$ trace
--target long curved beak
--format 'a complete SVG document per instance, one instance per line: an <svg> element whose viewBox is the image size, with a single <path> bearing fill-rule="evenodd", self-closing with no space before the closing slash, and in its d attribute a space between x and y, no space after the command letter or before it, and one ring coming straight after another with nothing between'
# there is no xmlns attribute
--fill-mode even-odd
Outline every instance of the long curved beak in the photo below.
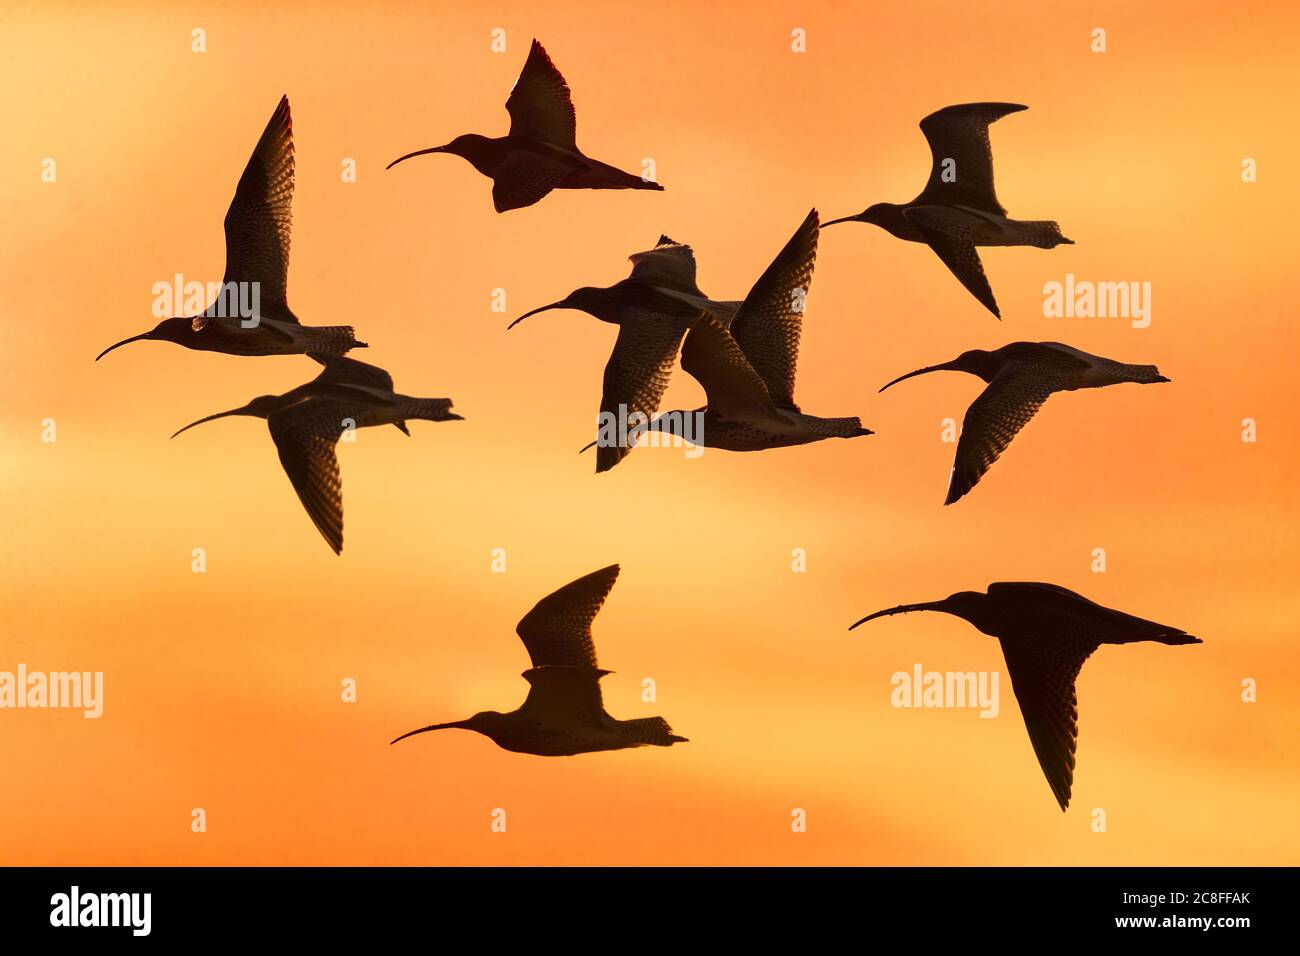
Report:
<svg viewBox="0 0 1300 956"><path fill-rule="evenodd" d="M133 342L147 339L151 336L152 332L145 332L123 340L105 349L96 357L95 361L97 361L110 352L122 346Z"/></svg>
<svg viewBox="0 0 1300 956"><path fill-rule="evenodd" d="M936 610L943 610L943 601L901 605L876 612L865 617L850 626L849 630L853 630L860 625L877 618L902 613L907 613L915 611Z"/></svg>
<svg viewBox="0 0 1300 956"><path fill-rule="evenodd" d="M175 438L180 434L198 425L224 417L237 415L246 414L247 406L239 408L225 411L204 417L185 426L173 434L170 438Z"/></svg>
<svg viewBox="0 0 1300 956"><path fill-rule="evenodd" d="M417 156L434 153L445 152L446 146L439 146L415 151L402 156L392 162L385 167L386 170L406 160Z"/></svg>
<svg viewBox="0 0 1300 956"><path fill-rule="evenodd" d="M435 730L448 729L467 729L465 720L447 723L435 724L411 731L396 738L390 742L390 745L412 736Z"/></svg>
<svg viewBox="0 0 1300 956"><path fill-rule="evenodd" d="M952 363L945 363L937 365L926 367L912 371L896 378L878 390L882 392L892 386L906 379L919 375L941 370L953 370Z"/></svg>
<svg viewBox="0 0 1300 956"><path fill-rule="evenodd" d="M831 225L848 222L854 222L861 221L860 214L852 216L844 217L821 223L820 228L825 228Z"/></svg>
<svg viewBox="0 0 1300 956"><path fill-rule="evenodd" d="M507 326L507 330L511 329L520 322L529 317L544 311L555 309L568 308L567 300L561 300L556 302L537 308L528 312L514 320Z"/></svg>

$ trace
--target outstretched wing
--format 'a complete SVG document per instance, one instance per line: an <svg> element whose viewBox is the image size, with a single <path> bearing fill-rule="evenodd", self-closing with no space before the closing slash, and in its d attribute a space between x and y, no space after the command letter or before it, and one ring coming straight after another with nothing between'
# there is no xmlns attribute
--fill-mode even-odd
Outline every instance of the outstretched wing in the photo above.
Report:
<svg viewBox="0 0 1300 956"><path fill-rule="evenodd" d="M946 107L921 120L920 127L930 146L932 157L932 170L926 186L913 204L965 205L1001 215L1006 213L995 195L992 152L988 131L989 124L1006 115L1027 109L1024 105L1004 103L974 103Z"/></svg>
<svg viewBox="0 0 1300 956"><path fill-rule="evenodd" d="M281 98L242 175L224 222L226 242L226 266L224 282L258 283L260 302L285 305L291 233L291 207L294 185L294 152L290 111L287 96ZM282 321L295 321L286 308L275 316Z"/></svg>
<svg viewBox="0 0 1300 956"><path fill-rule="evenodd" d="M917 226L931 248L971 294L999 319L1000 311L986 276L975 245L976 221L967 216L961 216L942 206L913 206L904 210L905 217Z"/></svg>
<svg viewBox="0 0 1300 956"><path fill-rule="evenodd" d="M778 406L798 410L793 398L802 321L815 263L819 230L818 212L814 209L810 212L789 241L752 288L731 323L730 331L741 351L765 383L772 400Z"/></svg>
<svg viewBox="0 0 1300 956"><path fill-rule="evenodd" d="M348 357L315 352L308 352L308 356L323 366L323 371L313 380L319 383L330 384L357 385L389 392L395 391L392 376L384 369Z"/></svg>
<svg viewBox="0 0 1300 956"><path fill-rule="evenodd" d="M778 418L778 414L765 383L744 355L729 331L711 313L703 312L687 336L682 352L682 368L704 387L710 412L729 419Z"/></svg>
<svg viewBox="0 0 1300 956"><path fill-rule="evenodd" d="M1031 742L1045 776L1062 810L1066 809L1070 800L1075 760L1078 715L1075 682L1083 663L1099 645L1084 637L1064 636L1059 639L1037 640L999 638L1013 686Z"/></svg>
<svg viewBox="0 0 1300 956"><path fill-rule="evenodd" d="M495 210L499 213L513 209L527 207L537 202L562 183L575 167L558 159L529 151L517 151L509 154L493 171L493 188L492 192Z"/></svg>
<svg viewBox="0 0 1300 956"><path fill-rule="evenodd" d="M308 515L334 551L340 554L343 544L343 521L340 477L335 447L349 413L348 405L326 401L310 401L273 414L268 419L269 430L278 450L280 461Z"/></svg>
<svg viewBox="0 0 1300 956"><path fill-rule="evenodd" d="M652 249L632 254L629 258L634 265L629 277L646 281L656 286L702 296L696 285L696 262L692 248L688 245L677 243L665 236L661 236L657 245Z"/></svg>
<svg viewBox="0 0 1300 956"><path fill-rule="evenodd" d="M540 43L534 39L526 62L506 104L511 120L510 135L576 150L576 116L568 85Z"/></svg>
<svg viewBox="0 0 1300 956"><path fill-rule="evenodd" d="M517 633L524 643L534 668L562 665L573 667L597 668L597 659L591 632L591 625L618 577L620 567L615 564L586 575L566 585L539 601L518 623Z"/></svg>
<svg viewBox="0 0 1300 956"><path fill-rule="evenodd" d="M679 319L654 311L636 311L628 314L621 323L615 345L605 369L600 413L601 431L607 440L613 430L614 443L597 443L597 474L609 470L629 454L635 443L635 435L653 418L668 383L686 327Z"/></svg>
<svg viewBox="0 0 1300 956"><path fill-rule="evenodd" d="M1006 364L967 410L956 452L952 474L945 504L952 504L970 491L1059 384L1058 377L1038 366L1016 363Z"/></svg>

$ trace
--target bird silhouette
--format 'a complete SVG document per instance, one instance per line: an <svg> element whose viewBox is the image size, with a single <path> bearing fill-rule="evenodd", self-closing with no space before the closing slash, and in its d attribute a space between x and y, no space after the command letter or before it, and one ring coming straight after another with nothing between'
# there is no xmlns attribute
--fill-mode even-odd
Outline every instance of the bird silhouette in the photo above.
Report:
<svg viewBox="0 0 1300 956"><path fill-rule="evenodd" d="M751 289L729 323L709 311L701 311L682 348L682 367L704 387L708 403L703 412L676 410L662 414L651 423L652 430L669 433L699 445L737 451L750 451L803 444L834 437L849 438L873 434L856 417L822 418L802 413L793 396L803 318L817 253L818 215L814 208ZM693 426L687 418L702 413L702 426Z"/></svg>
<svg viewBox="0 0 1300 956"><path fill-rule="evenodd" d="M668 746L688 739L674 734L662 716L619 721L606 713L598 681L611 671L599 669L590 627L619 575L619 565L612 565L577 579L542 599L519 623L516 629L529 655L533 667L521 673L530 686L527 698L518 709L507 713L484 711L464 720L427 726L399 736L392 743L429 731L455 728L471 730L488 737L504 750L543 756L563 756L644 746Z"/></svg>
<svg viewBox="0 0 1300 956"><path fill-rule="evenodd" d="M611 469L628 454L653 417L670 377L683 336L704 309L730 320L740 303L706 298L696 284L696 262L691 248L662 235L655 248L629 256L633 266L630 276L609 287L581 287L559 301L534 309L511 322L510 329L532 315L555 309L577 309L620 328L604 373L601 408L601 421L625 423L626 441L597 443L597 474Z"/></svg>
<svg viewBox="0 0 1300 956"><path fill-rule="evenodd" d="M1000 319L1000 312L977 252L976 246L1031 246L1048 249L1074 242L1062 236L1056 222L1011 220L995 195L992 154L988 131L989 124L1010 113L1028 109L1022 105L1003 103L974 103L947 107L929 115L919 123L932 152L932 168L926 187L912 202L903 204L875 203L859 214L826 222L824 226L853 221L872 223L903 240L927 243L970 293Z"/></svg>
<svg viewBox="0 0 1300 956"><path fill-rule="evenodd" d="M226 264L221 293L202 313L191 317L168 317L151 330L119 342L102 351L95 360L128 343L145 340L168 341L190 349L246 356L298 354L312 351L327 354L343 354L355 347L367 347L356 340L351 326L314 327L302 325L287 304L286 287L291 235L295 158L288 96L280 100L241 177L224 221ZM256 315L241 315L240 305L251 305L256 289Z"/></svg>
<svg viewBox="0 0 1300 956"><path fill-rule="evenodd" d="M435 421L459 420L463 417L451 412L452 399L413 398L395 392L391 376L385 370L349 358L309 353L325 369L314 379L281 395L260 396L242 407L207 416L178 430L172 438L197 425L227 416L241 415L265 418L282 465L309 516L335 553L342 553L343 527L341 484L335 446L341 435L350 429L392 424L408 435L407 419Z"/></svg>
<svg viewBox="0 0 1300 956"><path fill-rule="evenodd" d="M664 187L585 156L576 144L576 118L569 87L540 43L534 38L527 61L505 105L511 119L509 135L495 138L465 133L444 145L411 152L389 163L388 169L412 157L435 153L450 153L466 159L477 171L493 180L493 202L498 213L535 204L554 189L637 189L660 190Z"/></svg>
<svg viewBox="0 0 1300 956"><path fill-rule="evenodd" d="M1025 724L1042 770L1063 812L1069 804L1074 773L1078 714L1075 681L1084 661L1101 645L1151 641L1173 646L1203 643L1184 631L1101 606L1074 592L1056 585L1030 582L990 583L986 593L963 591L936 602L901 605L868 615L851 626L850 630L878 617L914 611L940 611L963 618L983 633L998 638Z"/></svg>
<svg viewBox="0 0 1300 956"><path fill-rule="evenodd" d="M939 370L963 371L978 376L988 385L967 410L959 440L945 504L952 504L970 491L1052 393L1107 386L1125 382L1148 384L1170 382L1154 365L1132 365L1114 361L1056 342L1015 342L992 351L968 350L950 362L918 369L898 377L881 388L881 392L904 379Z"/></svg>

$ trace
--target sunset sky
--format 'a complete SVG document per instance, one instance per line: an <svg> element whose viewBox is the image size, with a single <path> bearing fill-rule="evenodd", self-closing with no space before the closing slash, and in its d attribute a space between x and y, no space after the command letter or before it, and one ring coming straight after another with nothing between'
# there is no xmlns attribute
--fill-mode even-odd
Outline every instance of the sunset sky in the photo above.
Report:
<svg viewBox="0 0 1300 956"><path fill-rule="evenodd" d="M0 864L1081 864L1296 864L1300 659L1296 224L1300 102L1294 60L1300 14L1292 4L950 3L524 3L112 4L17 1L0 13L0 306L7 338L0 356L0 669L103 671L105 713L0 709ZM662 232L694 247L704 292L739 300L813 206L828 220L919 192L931 160L917 121L940 106L984 99L1029 105L991 127L999 197L1015 218L1057 220L1075 246L981 251L1004 321L985 312L928 249L860 223L825 231L807 304L796 398L813 414L861 417L874 436L750 454L643 447L601 476L588 452L614 329L580 312L548 312L506 333L509 320L584 285L611 285ZM141 342L92 361L104 346L151 327L155 282L222 277L224 213L258 135L287 92L298 158L288 301L307 325L351 325L405 394L452 398L466 421L370 429L340 448L347 544L336 558L302 511L261 421L229 418L168 440L183 423L302 383L319 371L306 357L239 358ZM894 671L1004 671L997 642L948 615L893 617L849 633L853 621L883 607L1019 580L1052 582L1202 637L1204 645L1102 647L1082 669L1075 799L1063 815L1043 778L1003 672L1001 715L891 707ZM522 703L528 659L513 627L541 596L615 561L623 572L595 626L607 709L618 718L664 715L689 744L551 759L505 752L477 734L447 731L388 746L404 730ZM458 157L428 156L383 170L396 156L470 132L505 134L505 100L536 35L571 85L584 152L626 170L651 157L666 191L556 191L533 207L496 215L489 182ZM1054 396L966 499L942 506L954 448L940 433L981 391L970 375L931 375L876 393L903 372L1017 340L1060 341L1119 361L1157 365L1173 382ZM1077 280L1150 282L1152 321L1043 317L1044 284ZM701 388L679 369L662 407L703 405Z"/></svg>

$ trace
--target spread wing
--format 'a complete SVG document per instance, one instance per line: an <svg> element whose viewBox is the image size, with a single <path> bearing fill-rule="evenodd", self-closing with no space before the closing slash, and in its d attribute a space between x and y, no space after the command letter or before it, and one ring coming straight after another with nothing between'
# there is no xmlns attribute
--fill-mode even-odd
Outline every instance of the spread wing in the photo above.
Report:
<svg viewBox="0 0 1300 956"><path fill-rule="evenodd" d="M343 542L343 521L340 477L335 447L349 413L349 405L327 401L310 401L273 414L268 419L269 430L277 448L282 465L309 516L336 554L341 553Z"/></svg>
<svg viewBox="0 0 1300 956"><path fill-rule="evenodd" d="M677 243L665 236L661 236L659 242L653 249L633 254L629 258L633 265L630 277L643 280L657 286L702 296L696 285L696 262L692 248L688 245Z"/></svg>
<svg viewBox="0 0 1300 956"><path fill-rule="evenodd" d="M919 228L927 243L969 292L999 319L1000 311L986 276L975 245L975 221L968 216L961 216L942 206L914 206L904 210L905 217Z"/></svg>
<svg viewBox="0 0 1300 956"><path fill-rule="evenodd" d="M511 117L510 136L548 143L576 151L576 116L568 85L540 43L534 38L527 61L505 105Z"/></svg>
<svg viewBox="0 0 1300 956"><path fill-rule="evenodd" d="M601 405L601 424L615 425L613 438L621 438L626 433L626 444L597 442L597 474L611 469L630 453L637 435L654 416L669 381L678 350L686 327L679 319L656 312L635 310L630 312L621 324L614 348L605 369ZM609 430L602 428L608 442Z"/></svg>
<svg viewBox="0 0 1300 956"><path fill-rule="evenodd" d="M615 564L586 575L560 588L537 603L519 622L516 632L524 644L535 669L557 665L595 669L597 661L591 630L592 623L617 579L620 568Z"/></svg>
<svg viewBox="0 0 1300 956"><path fill-rule="evenodd" d="M493 170L493 194L494 207L498 213L531 205L537 202L562 183L575 167L553 158L529 151L514 151Z"/></svg>
<svg viewBox="0 0 1300 956"><path fill-rule="evenodd" d="M918 204L965 205L1001 215L1006 213L995 195L992 153L988 130L990 124L1005 115L1027 109L1024 105L1004 103L975 103L947 107L931 114L921 121L920 126L930 146L932 157L932 170L925 188L913 203ZM944 181L945 161L950 169L948 181Z"/></svg>
<svg viewBox="0 0 1300 956"><path fill-rule="evenodd" d="M682 368L705 388L709 411L727 419L779 418L778 414L765 383L744 355L729 331L711 313L703 312L688 334L682 352Z"/></svg>
<svg viewBox="0 0 1300 956"><path fill-rule="evenodd" d="M1083 663L1099 645L1094 641L1078 636L1064 636L1058 639L1038 640L999 638L1013 686L1031 742L1045 776L1062 810L1066 809L1070 800L1075 760L1078 715L1075 682Z"/></svg>
<svg viewBox="0 0 1300 956"><path fill-rule="evenodd" d="M225 282L255 282L259 284L259 296L262 303L285 304L291 233L291 207L294 185L294 152L290 111L287 97L282 97L255 149L241 177L224 222L226 245ZM286 321L293 320L287 309L276 317Z"/></svg>
<svg viewBox="0 0 1300 956"><path fill-rule="evenodd" d="M1021 363L1007 363L967 410L956 452L952 474L945 504L952 504L970 491L1019 431L1033 416L1058 385L1058 376L1038 366Z"/></svg>
<svg viewBox="0 0 1300 956"><path fill-rule="evenodd" d="M395 391L392 376L384 369L347 357L314 352L308 352L309 357L323 366L323 371L313 380L318 383L329 384L356 385L389 392Z"/></svg>
<svg viewBox="0 0 1300 956"><path fill-rule="evenodd" d="M819 231L817 210L813 209L807 216L793 236L752 288L731 323L730 330L742 352L765 383L772 400L777 406L798 410L793 398L803 313L815 263Z"/></svg>

